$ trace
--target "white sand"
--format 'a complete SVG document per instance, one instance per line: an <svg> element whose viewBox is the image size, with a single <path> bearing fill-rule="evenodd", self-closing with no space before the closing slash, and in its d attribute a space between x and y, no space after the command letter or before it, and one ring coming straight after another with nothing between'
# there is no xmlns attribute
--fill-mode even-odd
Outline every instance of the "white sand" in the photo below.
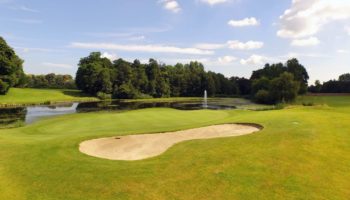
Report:
<svg viewBox="0 0 350 200"><path fill-rule="evenodd" d="M80 144L79 149L81 152L91 156L114 160L138 160L156 156L164 152L173 145L183 141L197 139L203 139L238 136L253 133L260 130L257 126L237 124L225 124L221 125L216 125L205 127L172 132L150 134L134 135L120 136L96 139L85 141Z"/></svg>

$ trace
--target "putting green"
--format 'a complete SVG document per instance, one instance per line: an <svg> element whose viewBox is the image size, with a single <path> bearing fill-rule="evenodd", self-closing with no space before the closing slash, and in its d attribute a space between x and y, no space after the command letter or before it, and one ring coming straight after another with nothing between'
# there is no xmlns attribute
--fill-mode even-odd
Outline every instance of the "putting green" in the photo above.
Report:
<svg viewBox="0 0 350 200"><path fill-rule="evenodd" d="M0 130L0 199L54 199L70 200L81 199L246 199L327 199L347 199L350 195L350 97L323 99L327 105L309 107L297 106L287 108L283 110L265 111L244 111L240 110L222 111L182 111L170 109L148 109L119 113L91 113L67 115L43 120L26 127ZM114 161L96 158L82 154L78 149L79 144L83 141L95 138L122 135L163 132L181 130L217 124L241 122L257 123L264 126L264 130L256 134L234 137L187 141L176 144L164 153L156 157L139 161Z"/></svg>

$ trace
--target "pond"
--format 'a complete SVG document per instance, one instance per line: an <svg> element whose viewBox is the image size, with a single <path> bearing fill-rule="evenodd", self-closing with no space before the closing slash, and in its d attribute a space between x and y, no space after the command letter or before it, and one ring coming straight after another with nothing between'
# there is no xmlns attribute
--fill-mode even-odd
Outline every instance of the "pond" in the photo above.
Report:
<svg viewBox="0 0 350 200"><path fill-rule="evenodd" d="M0 127L5 128L19 126L25 124L30 124L42 118L47 117L67 114L76 113L107 111L120 111L133 110L147 108L164 107L182 110L188 110L211 109L217 110L221 109L235 109L243 105L248 105L252 104L251 102L243 99L215 99L209 100L205 106L201 100L192 101L159 102L135 101L136 102L124 101L105 101L95 102L73 103L67 103L51 105L44 105L9 108L0 108Z"/></svg>

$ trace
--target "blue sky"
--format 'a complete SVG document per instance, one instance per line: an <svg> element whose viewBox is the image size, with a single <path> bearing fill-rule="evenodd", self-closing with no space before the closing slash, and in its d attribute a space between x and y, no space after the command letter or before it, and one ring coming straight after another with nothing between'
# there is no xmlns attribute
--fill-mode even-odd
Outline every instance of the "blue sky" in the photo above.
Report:
<svg viewBox="0 0 350 200"><path fill-rule="evenodd" d="M100 51L105 56L112 59L120 57L131 61L137 58L145 62L150 58L154 58L164 63L171 64L178 62L186 63L192 60L197 60L203 63L206 69L222 73L228 76L242 76L249 77L252 71L262 67L267 62L285 62L288 58L296 57L309 71L311 83L317 79L324 81L335 78L339 75L350 71L350 0L178 0L64 0L56 1L34 0L0 0L0 33L25 61L24 68L27 73L44 74L49 72L75 74L79 59L86 56L93 51Z"/></svg>

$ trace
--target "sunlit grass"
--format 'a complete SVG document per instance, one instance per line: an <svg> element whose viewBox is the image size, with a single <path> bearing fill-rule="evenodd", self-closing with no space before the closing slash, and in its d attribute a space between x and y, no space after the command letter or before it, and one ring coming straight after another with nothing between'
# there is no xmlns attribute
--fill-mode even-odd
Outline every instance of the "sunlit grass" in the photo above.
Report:
<svg viewBox="0 0 350 200"><path fill-rule="evenodd" d="M347 199L350 195L350 106L349 97L312 99L316 103L323 101L322 105L310 106L293 106L282 110L260 111L237 110L225 111L184 111L162 108L148 109L119 113L108 112L65 115L40 121L31 125L21 128L0 130L0 199L119 199L285 199ZM239 137L189 141L177 144L160 156L145 160L129 162L123 161L111 161L87 156L78 151L78 144L83 140L107 136L169 131L231 122L242 122L257 123L266 127L261 132Z"/></svg>

